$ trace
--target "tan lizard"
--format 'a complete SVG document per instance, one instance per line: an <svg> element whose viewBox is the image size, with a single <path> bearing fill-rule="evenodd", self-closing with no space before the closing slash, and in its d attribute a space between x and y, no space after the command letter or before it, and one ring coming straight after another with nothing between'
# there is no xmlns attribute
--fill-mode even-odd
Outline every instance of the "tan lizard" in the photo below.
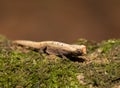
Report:
<svg viewBox="0 0 120 88"><path fill-rule="evenodd" d="M77 56L81 56L85 54L86 54L86 47L87 46L83 45L70 44L54 41L47 41L37 42L25 40L17 40L13 41L13 43L18 45L30 47L34 49L39 51L41 53L45 53L51 55L51 54L63 57L63 56L68 57Z"/></svg>

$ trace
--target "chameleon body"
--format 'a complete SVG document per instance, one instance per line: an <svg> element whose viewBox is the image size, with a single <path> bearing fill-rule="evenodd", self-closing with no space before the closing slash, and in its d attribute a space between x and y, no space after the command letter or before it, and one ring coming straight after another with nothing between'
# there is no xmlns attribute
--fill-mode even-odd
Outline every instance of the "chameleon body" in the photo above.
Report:
<svg viewBox="0 0 120 88"><path fill-rule="evenodd" d="M67 56L65 57L70 56L80 56L86 54L86 46L84 45L78 45L72 44L74 45L65 43L54 41L47 41L37 42L25 40L16 40L14 41L13 42L13 43L19 45L33 48L33 49L37 50L41 53L45 53L51 55L51 54L59 56Z"/></svg>

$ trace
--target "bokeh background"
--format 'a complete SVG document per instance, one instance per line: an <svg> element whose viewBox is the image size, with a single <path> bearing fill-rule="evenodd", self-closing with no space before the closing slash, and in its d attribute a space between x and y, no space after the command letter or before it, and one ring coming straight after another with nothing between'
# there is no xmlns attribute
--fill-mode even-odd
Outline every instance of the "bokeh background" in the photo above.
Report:
<svg viewBox="0 0 120 88"><path fill-rule="evenodd" d="M0 34L7 36L8 38L13 40L18 39L23 39L39 41L46 40L53 40L67 42L74 42L78 39L81 38L85 38L91 40L100 41L105 39L114 38L120 38L120 0L0 0Z"/></svg>

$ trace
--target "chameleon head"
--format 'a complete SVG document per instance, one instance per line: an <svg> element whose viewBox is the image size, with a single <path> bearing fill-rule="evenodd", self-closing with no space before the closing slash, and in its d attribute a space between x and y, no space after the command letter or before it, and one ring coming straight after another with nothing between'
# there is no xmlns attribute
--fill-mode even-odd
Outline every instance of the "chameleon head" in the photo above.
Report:
<svg viewBox="0 0 120 88"><path fill-rule="evenodd" d="M87 53L86 46L84 45L71 45L76 49L74 50L81 54L86 54Z"/></svg>
<svg viewBox="0 0 120 88"><path fill-rule="evenodd" d="M81 50L83 54L86 54L87 53L86 46L84 45L80 45Z"/></svg>

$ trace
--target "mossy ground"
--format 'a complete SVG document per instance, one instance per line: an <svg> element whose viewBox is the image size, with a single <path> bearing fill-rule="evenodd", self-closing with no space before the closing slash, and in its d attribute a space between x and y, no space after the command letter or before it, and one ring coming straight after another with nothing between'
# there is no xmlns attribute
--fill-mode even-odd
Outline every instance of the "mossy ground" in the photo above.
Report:
<svg viewBox="0 0 120 88"><path fill-rule="evenodd" d="M77 44L85 44L88 48L88 54L84 57L86 57L86 62L72 61L68 58L62 58L52 55L49 56L45 54L40 54L29 49L25 49L24 47L15 46L10 43L12 42L6 39L6 38L1 36L0 39L0 88L117 88L120 84L120 40L117 40L113 39L104 41L100 43L91 42L83 39L78 40Z"/></svg>

